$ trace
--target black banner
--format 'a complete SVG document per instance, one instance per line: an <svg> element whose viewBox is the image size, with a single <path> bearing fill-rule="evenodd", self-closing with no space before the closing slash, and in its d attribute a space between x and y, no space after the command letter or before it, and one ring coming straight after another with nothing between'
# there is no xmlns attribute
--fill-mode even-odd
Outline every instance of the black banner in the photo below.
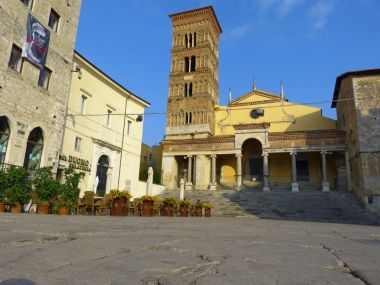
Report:
<svg viewBox="0 0 380 285"><path fill-rule="evenodd" d="M50 31L47 29L38 21L31 15L29 13L27 23L27 33L25 42L23 47L22 56L29 59L29 60L37 65L41 70L45 65L48 50L50 38Z"/></svg>

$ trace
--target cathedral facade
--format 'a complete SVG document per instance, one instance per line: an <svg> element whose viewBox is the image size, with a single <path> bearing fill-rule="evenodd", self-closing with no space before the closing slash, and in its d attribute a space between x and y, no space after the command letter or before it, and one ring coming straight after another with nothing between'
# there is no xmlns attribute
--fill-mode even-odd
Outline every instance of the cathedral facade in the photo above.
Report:
<svg viewBox="0 0 380 285"><path fill-rule="evenodd" d="M338 190L350 190L351 185L345 141L345 132L337 129L336 121L322 116L320 108L289 102L281 91L279 95L256 89L256 85L246 94L224 106L219 106L218 77L218 52L219 38L222 31L212 6L170 15L173 27L172 55L165 136L162 142L163 153L162 162L162 180L167 189L178 189L181 178L185 180L186 189L215 190L219 187L239 189L247 188L257 188L267 191L274 189L287 189L296 192L302 189L319 189L323 191Z"/></svg>

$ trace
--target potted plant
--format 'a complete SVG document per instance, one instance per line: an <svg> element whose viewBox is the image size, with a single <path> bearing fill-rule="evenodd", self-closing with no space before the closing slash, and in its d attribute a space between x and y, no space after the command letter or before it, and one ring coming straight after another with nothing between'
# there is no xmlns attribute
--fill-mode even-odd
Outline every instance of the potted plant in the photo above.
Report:
<svg viewBox="0 0 380 285"><path fill-rule="evenodd" d="M190 200L186 199L179 201L180 210L179 208L180 212L180 216L183 217L188 217L189 213L189 209L191 208L192 204L192 202Z"/></svg>
<svg viewBox="0 0 380 285"><path fill-rule="evenodd" d="M195 216L198 217L202 217L202 212L204 204L200 199L198 199L195 204L194 206L195 208Z"/></svg>
<svg viewBox="0 0 380 285"><path fill-rule="evenodd" d="M149 195L145 195L141 197L142 205L142 209L141 209L143 218L144 217L153 217L154 211L154 202L155 204L158 200L159 199L155 196Z"/></svg>
<svg viewBox="0 0 380 285"><path fill-rule="evenodd" d="M129 201L132 196L130 192L116 189L112 189L114 190L111 190L109 196L112 201L112 205L111 216L128 216L128 209Z"/></svg>
<svg viewBox="0 0 380 285"><path fill-rule="evenodd" d="M168 196L170 197L165 197L163 200L163 216L168 216L172 217L175 215L175 211L177 203L177 201L175 198Z"/></svg>
<svg viewBox="0 0 380 285"><path fill-rule="evenodd" d="M6 180L6 173L4 171L0 170L0 213L5 212L6 206L5 190Z"/></svg>
<svg viewBox="0 0 380 285"><path fill-rule="evenodd" d="M50 206L53 200L58 194L60 188L60 184L54 177L52 173L52 167L45 167L38 169L33 180L34 190L35 195L36 193L37 214L48 214Z"/></svg>
<svg viewBox="0 0 380 285"><path fill-rule="evenodd" d="M78 185L81 179L85 176L84 172L77 172L72 168L67 168L64 170L65 174L65 182L62 184L60 184L59 191L56 202L54 204L54 209L58 214L63 215L68 215L71 209L77 206L77 201L79 197L79 191Z"/></svg>
<svg viewBox="0 0 380 285"><path fill-rule="evenodd" d="M8 203L11 207L11 213L21 213L23 208L23 204L28 203L31 197L32 190L31 181L29 178L29 174L27 170L23 168L17 168L13 167L8 170L6 175L5 184L5 189L4 196Z"/></svg>
<svg viewBox="0 0 380 285"><path fill-rule="evenodd" d="M209 203L205 203L204 205L205 215L203 216L207 217L211 217L211 210L213 207L213 205Z"/></svg>

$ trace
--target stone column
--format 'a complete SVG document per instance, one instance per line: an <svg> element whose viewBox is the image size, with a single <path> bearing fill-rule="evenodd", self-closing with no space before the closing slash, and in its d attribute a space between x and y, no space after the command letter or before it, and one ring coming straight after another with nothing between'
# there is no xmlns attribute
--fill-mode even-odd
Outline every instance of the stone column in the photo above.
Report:
<svg viewBox="0 0 380 285"><path fill-rule="evenodd" d="M295 192L299 192L299 186L297 180L297 176L296 161L296 157L297 153L294 151L293 150L290 154L292 157L292 184L291 182L292 190L290 191Z"/></svg>
<svg viewBox="0 0 380 285"><path fill-rule="evenodd" d="M347 190L350 192L352 192L352 188L351 175L350 167L349 156L349 152L347 151L345 151L345 164L346 168L347 184Z"/></svg>
<svg viewBox="0 0 380 285"><path fill-rule="evenodd" d="M237 162L237 173L236 180L237 190L240 190L242 185L242 155L243 154L240 153L236 154Z"/></svg>
<svg viewBox="0 0 380 285"><path fill-rule="evenodd" d="M192 190L192 157L194 156L188 155L190 156L187 156L188 162L187 183L186 181L185 188L187 190Z"/></svg>
<svg viewBox="0 0 380 285"><path fill-rule="evenodd" d="M265 192L270 191L269 184L269 169L268 158L269 154L265 152L264 151L262 155L263 157L263 176L264 182L263 191Z"/></svg>
<svg viewBox="0 0 380 285"><path fill-rule="evenodd" d="M209 189L212 190L216 190L217 186L216 181L216 155L211 155L211 181Z"/></svg>
<svg viewBox="0 0 380 285"><path fill-rule="evenodd" d="M327 177L326 157L326 155L327 151L321 151L322 161L322 192L328 192L330 191L329 184Z"/></svg>

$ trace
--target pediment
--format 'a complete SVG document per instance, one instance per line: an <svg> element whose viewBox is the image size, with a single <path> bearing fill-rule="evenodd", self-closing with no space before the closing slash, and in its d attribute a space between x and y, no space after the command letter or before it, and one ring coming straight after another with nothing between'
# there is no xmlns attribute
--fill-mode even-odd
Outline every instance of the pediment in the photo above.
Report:
<svg viewBox="0 0 380 285"><path fill-rule="evenodd" d="M229 106L237 106L252 105L270 103L276 102L280 102L281 101L281 97L272 93L267 92L259 90L254 90L238 98L230 103Z"/></svg>

